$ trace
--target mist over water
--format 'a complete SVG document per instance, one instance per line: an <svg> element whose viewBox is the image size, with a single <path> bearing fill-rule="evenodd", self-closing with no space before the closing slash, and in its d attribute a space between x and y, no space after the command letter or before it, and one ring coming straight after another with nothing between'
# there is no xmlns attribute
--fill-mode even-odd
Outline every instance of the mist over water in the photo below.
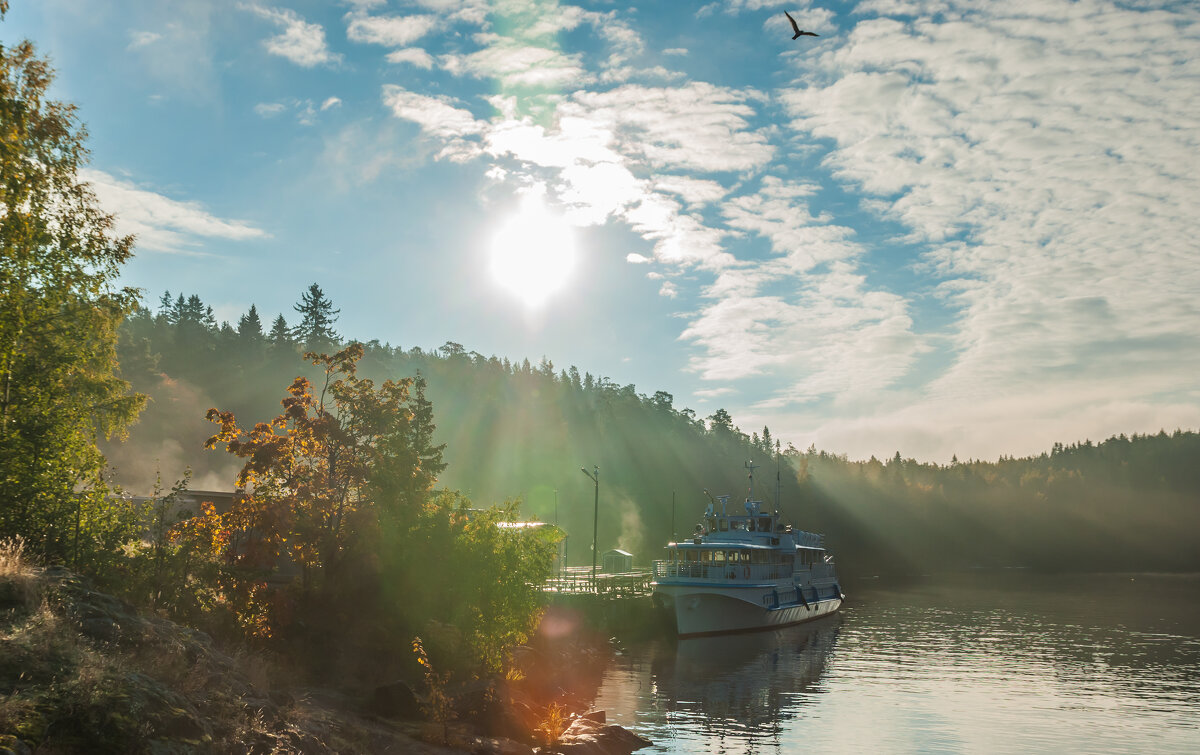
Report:
<svg viewBox="0 0 1200 755"><path fill-rule="evenodd" d="M672 753L911 752L934 753L1017 752L1195 753L1200 747L1200 576L1129 575L1049 576L1018 572L992 572L925 580L907 585L859 584L846 587L849 599L841 616L779 631L634 646L614 660L593 703L613 720L654 740L653 751Z"/></svg>

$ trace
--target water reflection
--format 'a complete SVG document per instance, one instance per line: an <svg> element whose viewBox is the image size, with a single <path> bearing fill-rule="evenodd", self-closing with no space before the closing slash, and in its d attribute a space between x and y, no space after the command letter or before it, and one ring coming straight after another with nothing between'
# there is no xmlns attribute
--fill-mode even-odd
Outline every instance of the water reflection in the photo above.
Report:
<svg viewBox="0 0 1200 755"><path fill-rule="evenodd" d="M615 720L653 739L657 752L696 753L887 752L1145 752L1200 752L1200 578L1147 575L1047 576L993 573L894 585L860 586L840 616L786 630L633 646L610 666L594 702Z"/></svg>
<svg viewBox="0 0 1200 755"><path fill-rule="evenodd" d="M665 739L703 740L717 752L758 752L757 743L776 751L780 737L793 719L802 714L806 698L819 691L819 682L836 644L843 617L836 615L813 622L773 631L659 642L634 649L631 655L616 658L606 677L595 704L626 725L637 721L639 730L660 744Z"/></svg>
<svg viewBox="0 0 1200 755"><path fill-rule="evenodd" d="M775 631L682 640L674 653L664 652L657 655L651 665L652 676L667 704L666 711L679 714L679 719L694 722L701 730L749 740L756 737L778 735L787 722L799 714L805 695L814 689L836 644L842 617L836 615L820 621Z"/></svg>

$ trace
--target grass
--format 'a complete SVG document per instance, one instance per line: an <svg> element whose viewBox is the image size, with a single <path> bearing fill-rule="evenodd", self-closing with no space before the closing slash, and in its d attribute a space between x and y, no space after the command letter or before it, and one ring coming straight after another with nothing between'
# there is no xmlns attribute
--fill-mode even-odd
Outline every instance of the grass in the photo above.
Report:
<svg viewBox="0 0 1200 755"><path fill-rule="evenodd" d="M140 616L121 602L95 592L84 580L59 570L44 570L30 563L20 539L0 541L0 749L23 750L14 740L35 751L53 753L187 751L307 753L377 751L428 753L443 751L417 741L402 728L367 719L339 705L285 695L279 704L271 700L270 689L300 681L282 665L249 650L227 656L206 637L161 618ZM98 640L84 632L86 622L100 610L107 611L123 629L117 641Z"/></svg>

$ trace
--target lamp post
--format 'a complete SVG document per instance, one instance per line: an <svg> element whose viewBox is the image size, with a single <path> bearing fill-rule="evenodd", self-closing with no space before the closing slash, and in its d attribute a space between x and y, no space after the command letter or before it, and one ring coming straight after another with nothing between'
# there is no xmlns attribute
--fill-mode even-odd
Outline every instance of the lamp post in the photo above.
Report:
<svg viewBox="0 0 1200 755"><path fill-rule="evenodd" d="M593 480L595 492L594 503L594 513L593 544L592 549L593 553L592 580L593 590L596 589L597 557L598 502L599 474L598 466L594 465L594 474L581 467L581 471L591 479Z"/></svg>

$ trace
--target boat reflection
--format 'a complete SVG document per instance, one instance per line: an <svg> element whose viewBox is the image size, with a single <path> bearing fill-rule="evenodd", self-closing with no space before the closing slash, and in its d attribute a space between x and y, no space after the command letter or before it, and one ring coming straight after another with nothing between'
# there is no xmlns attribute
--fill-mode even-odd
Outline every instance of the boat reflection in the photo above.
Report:
<svg viewBox="0 0 1200 755"><path fill-rule="evenodd" d="M674 714L695 719L697 724L728 736L735 733L770 735L778 733L786 721L795 717L809 694L816 693L819 680L835 647L841 624L840 614L806 624L773 631L680 640L674 654L663 654L656 658L651 668L662 707Z"/></svg>
<svg viewBox="0 0 1200 755"><path fill-rule="evenodd" d="M660 642L635 649L631 655L613 658L593 704L608 711L614 721L634 728L657 744L671 749L678 736L690 741L719 742L718 751L759 751L755 744L778 750L778 738L822 689L820 683L843 623L840 613L810 622L777 630Z"/></svg>

